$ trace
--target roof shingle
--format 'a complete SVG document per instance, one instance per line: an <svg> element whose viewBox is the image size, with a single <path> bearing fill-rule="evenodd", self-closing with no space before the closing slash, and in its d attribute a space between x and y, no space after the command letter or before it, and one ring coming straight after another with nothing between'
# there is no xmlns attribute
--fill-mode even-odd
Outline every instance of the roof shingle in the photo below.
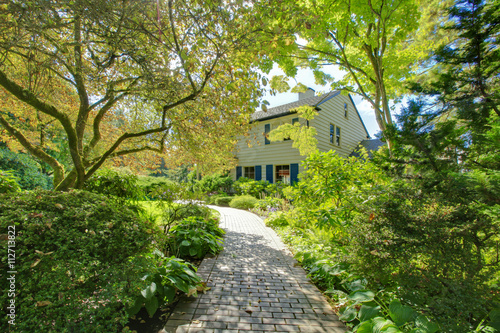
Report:
<svg viewBox="0 0 500 333"><path fill-rule="evenodd" d="M274 107L267 110L267 112L263 111L258 111L252 114L252 121L260 121L268 119L275 118L291 114L293 109L305 105L316 107L323 103L329 99L339 94L341 92L337 90L328 93L317 96L306 98L293 102Z"/></svg>

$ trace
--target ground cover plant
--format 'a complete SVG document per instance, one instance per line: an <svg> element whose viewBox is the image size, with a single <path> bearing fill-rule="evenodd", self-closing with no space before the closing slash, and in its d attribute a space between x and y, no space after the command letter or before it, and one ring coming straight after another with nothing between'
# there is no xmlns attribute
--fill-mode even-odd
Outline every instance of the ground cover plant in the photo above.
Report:
<svg viewBox="0 0 500 333"><path fill-rule="evenodd" d="M217 254L223 249L222 244L222 237L225 233L224 230L218 227L218 219L201 219L198 217L192 216L181 221L175 225L170 229L168 241L170 252L181 258L191 258L189 257L200 259L204 257L208 254Z"/></svg>
<svg viewBox="0 0 500 333"><path fill-rule="evenodd" d="M90 331L116 331L119 325L126 323L128 315L124 309L134 301L134 295L142 283L143 268L130 261L132 257L150 252L157 233L156 226L140 217L134 207L101 195L80 191L62 192L33 191L2 195L0 199L0 216L1 234L7 234L8 227L15 227L16 233L15 245L16 255L16 329L22 331L47 331L51 330L79 332ZM2 255L1 270L7 271L7 251ZM1 293L2 304L8 304L7 293ZM7 320L1 320L2 331L8 331ZM2 289L7 290L7 279L1 279ZM2 318L6 318L6 308L2 306Z"/></svg>

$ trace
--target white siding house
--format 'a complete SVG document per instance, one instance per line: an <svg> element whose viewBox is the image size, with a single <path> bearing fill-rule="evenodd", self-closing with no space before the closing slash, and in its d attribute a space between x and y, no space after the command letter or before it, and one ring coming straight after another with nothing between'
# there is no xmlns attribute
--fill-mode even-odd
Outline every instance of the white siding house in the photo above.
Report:
<svg viewBox="0 0 500 333"><path fill-rule="evenodd" d="M336 91L318 96L314 96L314 90L310 89L305 93L299 94L299 100L294 102L268 109L267 112L261 111L255 112L252 117L252 127L248 136L240 138L237 145L236 156L238 160L238 166L231 171L232 178L237 179L242 176L258 180L266 180L272 183L279 181L288 182L298 181L297 176L302 170L301 161L306 158L300 155L298 149L292 147L292 141L270 142L264 134L282 124L300 122L302 126L312 126L316 128L319 151L324 152L334 150L341 156L346 157L350 155L361 142L369 138L369 134L356 108L350 95L345 96ZM315 107L318 113L308 124L292 110L302 105L309 105Z"/></svg>

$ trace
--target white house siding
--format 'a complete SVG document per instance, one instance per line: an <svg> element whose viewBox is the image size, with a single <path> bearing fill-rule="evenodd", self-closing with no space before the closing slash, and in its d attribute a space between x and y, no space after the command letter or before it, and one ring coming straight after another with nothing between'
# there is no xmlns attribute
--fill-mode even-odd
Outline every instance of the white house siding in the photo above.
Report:
<svg viewBox="0 0 500 333"><path fill-rule="evenodd" d="M266 180L266 165L288 165L294 163L299 163L299 173L304 171L299 162L306 158L300 155L298 149L292 147L292 140L277 142L272 142L266 146L264 138L265 124L271 124L271 131L286 122L291 123L293 118L299 118L296 114L291 115L265 121L256 122L250 131L248 136L240 139L237 145L237 150L236 155L238 159L238 165L243 167L262 165L262 180ZM235 180L236 172L233 168L231 175ZM300 123L304 123L304 119L300 119ZM248 141L252 147L248 147Z"/></svg>
<svg viewBox="0 0 500 333"><path fill-rule="evenodd" d="M349 96L338 95L318 106L321 109L315 118L311 121L311 126L315 127L317 131L318 148L322 153L330 150L335 150L341 157L347 157L357 146L361 141L367 139L368 135L356 109ZM341 135L340 146L338 146L334 139L334 144L330 143L330 123L341 128ZM348 103L348 114L347 119L344 115L344 103Z"/></svg>
<svg viewBox="0 0 500 333"><path fill-rule="evenodd" d="M332 98L322 103L318 106L320 110L314 119L310 122L310 126L315 127L317 131L318 149L323 152L334 150L343 157L347 157L361 141L367 138L368 134L349 96L337 95ZM264 136L265 124L271 124L271 131L284 123L291 123L293 118L298 118L298 114L292 114L272 119L255 122L247 137L241 137L237 145L236 157L238 158L238 166L245 167L261 165L262 169L261 179L266 181L266 165L289 165L293 163L299 163L299 173L304 170L300 162L306 158L300 155L298 149L292 147L292 141L272 142L266 146ZM341 141L340 146L330 143L330 124L341 127ZM348 117L344 117L344 103L348 103ZM234 168L231 172L232 179L236 179L236 171ZM305 125L305 119L299 119L301 125ZM273 182L275 170L273 166ZM251 147L247 146L249 141Z"/></svg>

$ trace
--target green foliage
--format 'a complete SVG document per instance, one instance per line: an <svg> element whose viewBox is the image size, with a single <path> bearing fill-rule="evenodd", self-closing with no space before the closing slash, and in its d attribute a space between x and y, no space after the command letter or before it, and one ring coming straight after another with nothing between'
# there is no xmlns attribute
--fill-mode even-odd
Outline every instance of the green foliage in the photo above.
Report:
<svg viewBox="0 0 500 333"><path fill-rule="evenodd" d="M284 212L279 211L272 214L265 220L265 224L268 226L273 227L284 227L290 224Z"/></svg>
<svg viewBox="0 0 500 333"><path fill-rule="evenodd" d="M16 330L30 332L57 330L61 332L114 332L120 324L126 323L128 316L124 308L132 302L135 291L142 283L143 268L130 262L131 257L149 252L158 231L153 224L140 218L135 207L105 196L81 191L66 192L35 191L10 194L0 196L0 234L7 234L14 226L16 233L15 246L16 294ZM0 268L3 272L8 271L8 254L5 250L1 255ZM8 304L8 294L3 292L0 296L1 304ZM0 282L1 290L9 290L5 277ZM8 332L7 321L1 320L2 331ZM3 306L0 315L5 319L7 309ZM7 242L2 241L2 247L7 249Z"/></svg>
<svg viewBox="0 0 500 333"><path fill-rule="evenodd" d="M225 234L224 230L218 227L218 221L215 219L206 219L206 220L194 217L189 217L174 226L170 229L168 242L172 253L181 258L202 258L209 254L217 254L223 249L221 237Z"/></svg>
<svg viewBox="0 0 500 333"><path fill-rule="evenodd" d="M13 171L6 171L0 170L0 194L3 193L10 193L22 191L18 183L18 178L15 176Z"/></svg>
<svg viewBox="0 0 500 333"><path fill-rule="evenodd" d="M245 210L253 208L257 205L258 201L255 197L248 195L243 195L241 196L237 196L232 199L229 204L230 207L240 209L245 209Z"/></svg>
<svg viewBox="0 0 500 333"><path fill-rule="evenodd" d="M430 312L444 328L457 332L467 332L471 327L475 327L487 313L496 294L489 293L485 283L498 271L498 263L496 255L496 246L499 239L498 216L491 216L484 213L484 205L474 201L478 198L473 194L462 176L442 180L437 189L403 181L397 181L379 191L373 192L370 200L366 201L349 229L350 239L348 248L353 268L372 282L372 287L379 285L396 289L399 296L415 305L417 310Z"/></svg>
<svg viewBox="0 0 500 333"><path fill-rule="evenodd" d="M51 178L43 173L39 164L29 155L22 153L16 153L4 148L0 148L0 170L12 170L14 174L18 179L18 183L21 188L25 190L31 190L37 188L48 189L52 187L52 182Z"/></svg>
<svg viewBox="0 0 500 333"><path fill-rule="evenodd" d="M272 184L270 184L266 181L262 180L258 181L245 177L241 177L233 183L233 188L237 195L250 195L258 199L263 193L267 193L272 188Z"/></svg>
<svg viewBox="0 0 500 333"><path fill-rule="evenodd" d="M205 194L212 193L226 193L230 192L231 187L233 183L232 178L228 176L224 176L219 174L214 174L203 176L201 180L197 181L194 186L194 190Z"/></svg>
<svg viewBox="0 0 500 333"><path fill-rule="evenodd" d="M222 197L217 197L215 201L215 204L219 206L229 207L230 202L232 201L234 197L226 196L220 196Z"/></svg>
<svg viewBox="0 0 500 333"><path fill-rule="evenodd" d="M361 192L376 185L382 177L371 162L367 161L365 153L359 158L353 157L346 159L342 158L332 151L324 153L315 153L309 156L304 162L305 171L300 176L300 181L296 186L287 188L284 192L286 198L292 202L301 220L307 223L326 228L334 228L342 234L344 226L350 222L357 206L365 199Z"/></svg>
<svg viewBox="0 0 500 333"><path fill-rule="evenodd" d="M300 122L298 122L293 125L289 123L284 124L273 130L269 134L269 139L272 141L281 141L285 139L292 139L292 147L299 150L300 155L307 156L315 152L318 152L317 145L318 143L316 138L317 130L313 127L305 126L301 126ZM299 117L308 121L312 120L317 113L317 112L312 106L302 106L296 109Z"/></svg>
<svg viewBox="0 0 500 333"><path fill-rule="evenodd" d="M171 303L175 300L177 289L189 295L197 295L198 289L202 287L200 277L195 274L196 269L193 265L175 257L165 257L162 252L155 250L153 252L141 257L136 257L132 260L137 262L141 265L145 266L147 274L142 277L143 285L131 306L126 309L130 316L135 315L144 306L151 317L155 314L158 308L164 305Z"/></svg>
<svg viewBox="0 0 500 333"><path fill-rule="evenodd" d="M138 176L137 179L136 186L139 186L146 195L149 196L153 193L155 193L157 188L161 187L162 188L175 188L177 183L165 177L142 176Z"/></svg>
<svg viewBox="0 0 500 333"><path fill-rule="evenodd" d="M144 194L138 185L138 177L134 175L116 171L109 169L102 169L85 182L84 189L91 192L107 195L111 195L120 198L138 200L142 198Z"/></svg>

